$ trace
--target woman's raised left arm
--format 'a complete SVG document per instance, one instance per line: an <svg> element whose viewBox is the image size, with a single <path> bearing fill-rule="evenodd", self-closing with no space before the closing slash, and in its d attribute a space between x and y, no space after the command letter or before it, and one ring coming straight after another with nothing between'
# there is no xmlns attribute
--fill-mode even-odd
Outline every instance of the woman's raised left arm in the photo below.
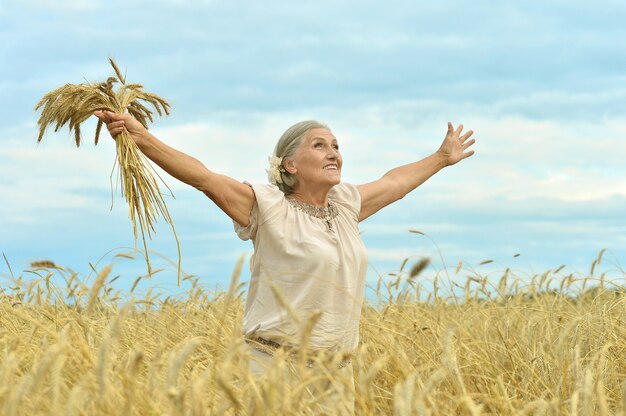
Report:
<svg viewBox="0 0 626 416"><path fill-rule="evenodd" d="M402 198L443 168L455 164L464 159L473 155L474 151L466 151L475 141L474 139L468 140L473 133L471 130L462 135L463 127L462 123L455 130L452 124L448 122L448 130L445 138L439 149L431 155L419 161L398 167L386 173L383 177L376 181L356 186L361 196L361 210L359 216L359 221L364 220L386 206Z"/></svg>

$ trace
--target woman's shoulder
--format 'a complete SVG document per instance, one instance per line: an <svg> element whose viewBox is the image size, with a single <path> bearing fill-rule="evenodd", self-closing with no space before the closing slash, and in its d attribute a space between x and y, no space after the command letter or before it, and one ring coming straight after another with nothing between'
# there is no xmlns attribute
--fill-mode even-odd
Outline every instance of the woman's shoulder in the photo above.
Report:
<svg viewBox="0 0 626 416"><path fill-rule="evenodd" d="M266 183L253 183L244 181L245 184L251 187L255 195L255 202L252 209L248 226L244 227L233 221L235 230L242 240L254 239L259 226L266 222L275 218L281 217L281 213L285 208L285 200L283 192L275 185Z"/></svg>
<svg viewBox="0 0 626 416"><path fill-rule="evenodd" d="M269 183L251 182L245 181L244 183L251 187L254 190L255 194L260 193L263 197L267 196L268 197L284 197L283 193L276 185Z"/></svg>
<svg viewBox="0 0 626 416"><path fill-rule="evenodd" d="M256 183L244 182L251 187L255 195L256 202L259 212L263 218L264 217L271 212L285 205L285 198L284 194L276 185L267 183Z"/></svg>
<svg viewBox="0 0 626 416"><path fill-rule="evenodd" d="M353 183L341 182L332 188L328 195L330 199L346 208L357 218L359 214L361 206L361 199L360 194L357 188Z"/></svg>

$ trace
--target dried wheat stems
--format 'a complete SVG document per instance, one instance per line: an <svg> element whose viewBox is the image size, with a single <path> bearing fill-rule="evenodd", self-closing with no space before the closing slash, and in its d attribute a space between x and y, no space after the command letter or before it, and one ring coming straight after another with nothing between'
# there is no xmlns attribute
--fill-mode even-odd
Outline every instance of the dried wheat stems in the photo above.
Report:
<svg viewBox="0 0 626 416"><path fill-rule="evenodd" d="M143 90L143 86L138 84L127 84L125 79L114 60L110 58L110 63L116 75L108 78L105 82L98 83L66 84L46 94L34 108L42 111L38 123L39 129L38 142L41 141L47 128L53 125L55 133L66 124L73 133L76 145L80 147L81 135L80 125L98 110L106 110L121 114L128 113L138 120L144 127L148 128L148 122L153 122L153 113L147 106L152 106L158 115L169 114L169 104L161 97ZM150 239L156 219L160 214L171 226L176 240L179 255L178 264L178 282L180 283L181 252L179 243L173 223L156 178L166 185L140 151L128 132L124 131L116 137L117 169L122 186L121 191L129 205L129 216L132 222L135 239L141 234L148 268L148 273L152 273L146 242L146 234ZM103 122L99 120L96 128L95 143L97 145ZM115 90L113 84L120 84Z"/></svg>

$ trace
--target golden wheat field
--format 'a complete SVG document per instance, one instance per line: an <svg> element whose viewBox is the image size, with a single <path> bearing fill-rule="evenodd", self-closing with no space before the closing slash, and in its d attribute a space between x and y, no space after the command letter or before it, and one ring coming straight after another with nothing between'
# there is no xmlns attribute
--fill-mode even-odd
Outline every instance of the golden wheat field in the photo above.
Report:
<svg viewBox="0 0 626 416"><path fill-rule="evenodd" d="M626 295L623 270L618 278L607 279L605 275L577 277L558 269L522 279L507 269L495 281L458 267L456 291L446 290L443 277L432 282L419 275L424 263L410 270L379 278L376 303L366 303L362 312L360 346L353 357L354 389L338 401L353 401L357 415L626 415ZM237 282L242 261L235 267L230 291L208 290L197 277L187 276L187 294L168 297L154 289L137 294L114 291L111 265L95 268L92 277L81 279L76 274L49 261L36 263L19 275L7 274L0 288L0 415L268 415L315 414L317 397L310 395L308 385L321 377L334 384L351 385L337 373L334 356L316 356L316 373L304 365L296 366L301 373L297 383L287 383L280 377L290 361L280 354L267 378L255 379L247 368L248 353L240 333L245 293L243 285Z"/></svg>

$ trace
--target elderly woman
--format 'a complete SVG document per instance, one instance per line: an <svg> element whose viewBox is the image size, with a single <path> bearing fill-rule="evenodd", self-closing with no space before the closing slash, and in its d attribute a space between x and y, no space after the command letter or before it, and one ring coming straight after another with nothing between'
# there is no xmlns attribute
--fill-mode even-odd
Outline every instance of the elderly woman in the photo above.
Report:
<svg viewBox="0 0 626 416"><path fill-rule="evenodd" d="M338 140L327 126L315 121L304 121L291 126L280 138L270 159L269 184L250 184L210 171L199 161L166 145L151 134L129 115L119 115L109 112L95 112L96 116L105 122L113 138L126 128L144 154L174 177L202 191L234 221L235 230L240 238L253 241L255 251L243 323L244 335L251 348L251 372L262 375L272 364L272 354L280 347L298 347L303 325L310 321L309 349L351 352L357 347L359 339L359 323L367 264L367 255L357 224L390 204L401 199L440 170L472 155L474 151L466 151L476 141L470 138L472 131L462 134L463 126L454 127L449 122L446 137L437 151L422 160L393 169L375 181L357 186L340 181L343 162ZM348 357L337 364L352 382L352 371L350 361Z"/></svg>

